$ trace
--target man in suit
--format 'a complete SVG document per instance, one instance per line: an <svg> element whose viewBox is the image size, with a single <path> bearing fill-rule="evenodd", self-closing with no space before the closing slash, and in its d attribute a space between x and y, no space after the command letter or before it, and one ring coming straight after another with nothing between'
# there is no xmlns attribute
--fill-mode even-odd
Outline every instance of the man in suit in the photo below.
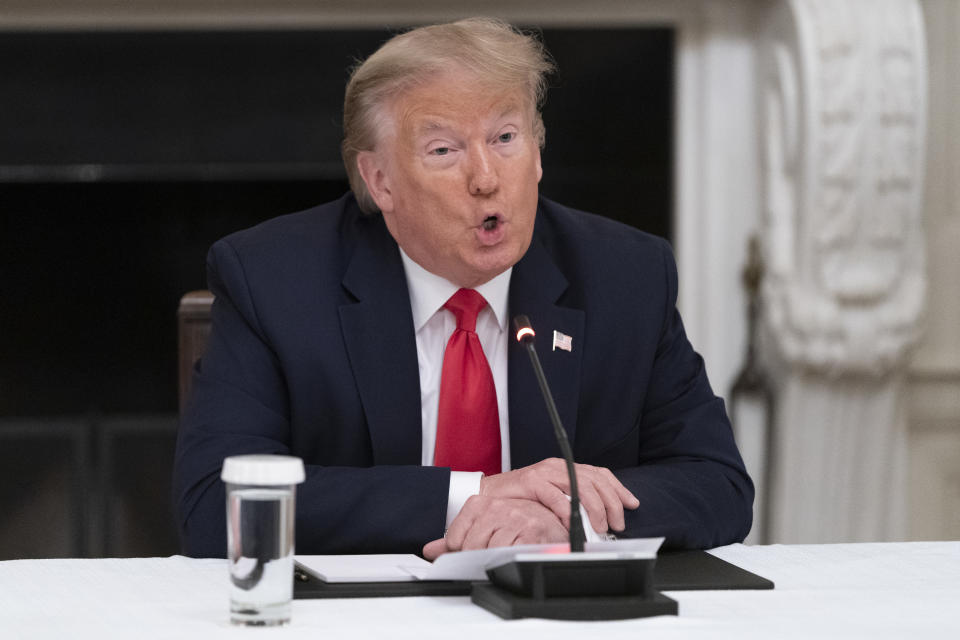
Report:
<svg viewBox="0 0 960 640"><path fill-rule="evenodd" d="M541 336L536 346L573 448L588 530L631 536L664 535L671 547L705 548L744 539L750 528L753 489L733 440L722 401L712 393L701 360L687 341L676 309L677 273L666 242L603 218L572 210L538 197L543 126L539 112L550 62L538 41L496 21L475 19L411 30L390 40L354 71L346 91L343 153L353 191L334 203L269 221L216 242L208 257L209 286L216 296L210 342L197 371L178 439L174 483L184 550L190 555L224 555L224 489L218 473L226 455L276 453L303 457L308 477L297 493L297 550L303 553L419 552L431 559L447 551L566 539L569 510L566 472L530 364L509 331L509 317L525 313Z"/></svg>

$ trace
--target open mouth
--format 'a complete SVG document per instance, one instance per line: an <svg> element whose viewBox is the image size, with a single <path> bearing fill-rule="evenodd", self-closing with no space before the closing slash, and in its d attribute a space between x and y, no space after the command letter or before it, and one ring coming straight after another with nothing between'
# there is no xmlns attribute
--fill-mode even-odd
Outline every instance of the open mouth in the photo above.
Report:
<svg viewBox="0 0 960 640"><path fill-rule="evenodd" d="M497 245L503 241L505 237L507 226L507 222L498 212L485 217L475 229L476 237L480 244L484 246L491 247Z"/></svg>

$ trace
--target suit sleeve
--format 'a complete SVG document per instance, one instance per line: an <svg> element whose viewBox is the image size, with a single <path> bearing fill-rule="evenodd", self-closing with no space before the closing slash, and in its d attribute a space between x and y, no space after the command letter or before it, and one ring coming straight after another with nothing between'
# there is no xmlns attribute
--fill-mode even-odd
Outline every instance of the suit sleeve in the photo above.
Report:
<svg viewBox="0 0 960 640"><path fill-rule="evenodd" d="M751 527L754 490L735 443L723 400L715 396L708 381L703 361L688 342L677 307L677 273L672 254L664 242L663 257L667 296L664 317L638 425L639 439L638 465L614 470L615 474L639 499L640 507L626 514L626 535L631 537L666 536L665 546L675 548L710 548L743 540Z"/></svg>
<svg viewBox="0 0 960 640"><path fill-rule="evenodd" d="M191 396L182 416L175 457L174 476L174 499L183 552L194 557L224 557L226 549L225 516L225 486L219 477L224 457L250 453L296 455L306 458L306 481L297 487L296 546L298 553L335 553L420 552L424 543L443 536L449 477L447 469L416 466L321 466L311 463L309 456L292 449L289 391L280 363L258 320L256 303L251 297L237 253L227 241L219 241L208 255L208 284L215 296L211 332L206 352L194 372Z"/></svg>

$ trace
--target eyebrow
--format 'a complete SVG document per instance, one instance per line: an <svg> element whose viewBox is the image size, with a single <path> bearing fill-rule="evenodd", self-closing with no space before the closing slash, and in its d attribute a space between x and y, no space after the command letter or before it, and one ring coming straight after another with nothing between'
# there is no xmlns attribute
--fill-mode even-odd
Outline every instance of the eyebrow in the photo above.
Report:
<svg viewBox="0 0 960 640"><path fill-rule="evenodd" d="M417 135L423 135L439 131L453 129L452 125L436 120L429 120L420 124L417 128ZM522 110L519 106L513 105L509 105L502 110L496 117L491 120L498 121L511 115L515 112L522 115Z"/></svg>
<svg viewBox="0 0 960 640"><path fill-rule="evenodd" d="M428 121L422 124L418 128L418 132L422 134L447 129L451 127L438 121Z"/></svg>

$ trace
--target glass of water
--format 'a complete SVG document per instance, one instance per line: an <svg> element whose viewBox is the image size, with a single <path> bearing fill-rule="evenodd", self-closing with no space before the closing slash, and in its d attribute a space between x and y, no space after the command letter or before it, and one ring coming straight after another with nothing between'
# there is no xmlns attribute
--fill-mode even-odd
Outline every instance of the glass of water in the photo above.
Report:
<svg viewBox="0 0 960 640"><path fill-rule="evenodd" d="M269 455L247 455L225 458L221 476L226 485L227 542L230 578L231 623L244 625L267 626L289 623L293 590L295 487L305 479L303 461L296 457Z"/></svg>

